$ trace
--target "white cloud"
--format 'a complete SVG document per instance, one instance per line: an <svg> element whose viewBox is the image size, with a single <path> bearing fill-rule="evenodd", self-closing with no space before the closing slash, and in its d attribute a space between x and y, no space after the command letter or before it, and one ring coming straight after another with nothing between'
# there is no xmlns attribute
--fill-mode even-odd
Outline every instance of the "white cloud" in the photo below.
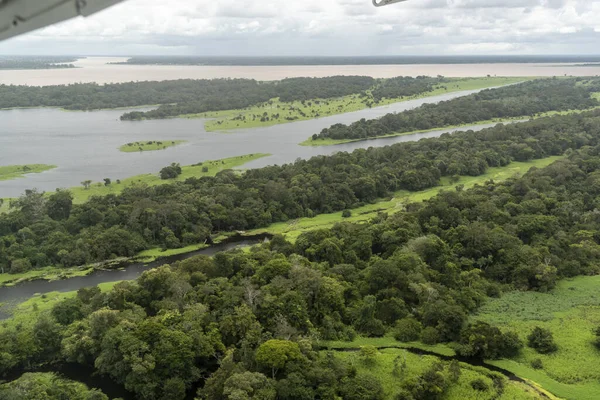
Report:
<svg viewBox="0 0 600 400"><path fill-rule="evenodd" d="M54 54L168 54L323 55L448 54L518 53L523 54L598 53L597 43L600 38L600 0L414 0L381 8L372 7L371 0L183 0L171 2L160 0L131 0L86 19L78 19L44 29L0 44L0 53L9 54L45 53Z"/></svg>

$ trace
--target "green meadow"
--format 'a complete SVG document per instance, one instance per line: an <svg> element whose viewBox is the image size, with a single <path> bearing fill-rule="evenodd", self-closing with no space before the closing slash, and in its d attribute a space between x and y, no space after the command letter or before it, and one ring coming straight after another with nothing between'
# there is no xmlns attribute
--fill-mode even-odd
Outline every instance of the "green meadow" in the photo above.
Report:
<svg viewBox="0 0 600 400"><path fill-rule="evenodd" d="M282 102L277 98L273 99L268 102L251 107L240 109L182 115L185 118L208 118L205 124L206 131L225 131L270 126L297 121L312 119L366 109L370 106L382 106L403 101L434 96L459 91L474 90L505 85L524 81L532 78L506 77L489 77L485 78L464 78L452 79L447 83L437 86L431 91L415 96L395 98L385 98L374 105L372 94L368 91L363 94L356 94L333 99L316 99L304 101Z"/></svg>
<svg viewBox="0 0 600 400"><path fill-rule="evenodd" d="M158 173L152 174L151 173L138 175L120 180L114 180L109 186L99 182L92 183L88 189L81 186L70 188L68 189L74 194L74 203L79 204L84 202L92 196L100 196L110 194L118 194L126 187L138 184L144 184L152 186L171 183L175 181L184 181L189 178L195 177L214 176L221 171L241 166L246 163L270 155L268 154L259 153L216 160L205 161L194 165L182 167L182 174L175 179L162 180Z"/></svg>
<svg viewBox="0 0 600 400"><path fill-rule="evenodd" d="M539 354L532 349L526 347L518 358L490 362L493 364L511 371L519 376L533 380L559 397L577 400L598 399L600 392L600 365L597 361L599 350L593 345L594 335L593 330L600 326L600 275L560 280L555 289L548 293L514 291L504 294L501 298L488 301L473 318L495 324L506 329L516 330L524 341L535 325L550 329L558 346L558 350L548 355ZM532 369L531 362L536 359L541 359L543 369Z"/></svg>
<svg viewBox="0 0 600 400"><path fill-rule="evenodd" d="M29 164L25 165L0 166L0 181L20 178L27 174L35 173L39 173L50 170L56 168L56 165L38 164Z"/></svg>
<svg viewBox="0 0 600 400"><path fill-rule="evenodd" d="M440 360L436 357L417 355L401 349L380 349L373 361L368 363L360 357L358 352L335 352L336 356L349 362L356 368L358 372L370 374L378 379L383 386L386 399L393 400L398 392L403 381L416 377ZM484 368L472 366L464 363L460 363L461 371L460 377L441 398L448 400L462 400L466 399L481 400L512 400L539 399L540 397L531 387L519 382L510 381L506 378L502 377L504 384L504 391L500 395L493 387L492 376L498 376ZM394 360L398 358L406 361L406 368L398 375L394 375ZM484 391L474 390L470 383L478 378L487 383L488 389Z"/></svg>
<svg viewBox="0 0 600 400"><path fill-rule="evenodd" d="M185 140L163 140L159 141L145 141L132 142L125 144L119 147L120 152L139 152L154 151L166 149L170 147L173 147L186 142Z"/></svg>

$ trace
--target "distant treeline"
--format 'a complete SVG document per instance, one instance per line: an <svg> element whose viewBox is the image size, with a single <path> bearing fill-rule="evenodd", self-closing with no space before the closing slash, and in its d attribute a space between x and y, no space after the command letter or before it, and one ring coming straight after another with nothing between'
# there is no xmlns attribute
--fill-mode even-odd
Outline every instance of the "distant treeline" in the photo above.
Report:
<svg viewBox="0 0 600 400"><path fill-rule="evenodd" d="M0 56L0 69L52 69L75 68L72 62L76 61L76 58L70 57L59 57L27 56Z"/></svg>
<svg viewBox="0 0 600 400"><path fill-rule="evenodd" d="M423 93L432 90L434 85L450 81L443 78L429 78L425 77L379 80L364 76L336 76L323 78L293 78L270 82L242 79L183 80L153 82L136 82L100 85L93 83L38 87L6 85L0 85L0 108L49 106L54 107L61 107L72 110L85 110L163 104L158 109L147 112L129 112L121 117L125 120L134 120L152 118L164 118L187 114L242 108L264 103L278 96L281 101L300 101L335 98L355 94L361 95L366 99L368 90L372 89L376 101L384 97L400 97Z"/></svg>
<svg viewBox="0 0 600 400"><path fill-rule="evenodd" d="M227 80L220 79L214 80L188 81L186 85L181 85L181 89L189 95L183 100L169 102L161 101L162 105L157 109L145 112L132 112L124 114L120 119L124 120L157 119L181 115L223 110L243 108L264 103L274 98L279 97L281 101L302 101L319 98L323 99L334 98L364 92L373 86L376 81L372 77L356 76L338 76L323 78L292 78L274 82L260 82L245 79Z"/></svg>
<svg viewBox="0 0 600 400"><path fill-rule="evenodd" d="M349 125L337 124L322 130L320 134L313 134L313 140L324 139L362 139L383 136L391 134L425 130L441 127L466 124L498 118L530 116L549 111L560 111L589 108L600 105L598 101L590 96L592 92L600 91L600 79L591 79L577 78L575 79L550 79L538 80L496 89L489 89L470 95L434 104L425 104L415 109L397 113L390 113L378 119L367 120L362 119Z"/></svg>
<svg viewBox="0 0 600 400"><path fill-rule="evenodd" d="M354 208L400 190L421 190L438 185L442 176L479 176L489 167L504 166L514 160L523 161L561 154L567 150L600 143L600 110L583 114L545 118L521 124L494 127L477 133L471 131L377 149L357 150L352 153L339 153L329 157L317 157L285 165L252 170L240 175L231 171L223 171L215 177L190 178L183 182L152 187L142 186L127 187L121 194L92 198L82 205L74 205L69 191L58 191L47 197L31 190L14 202L12 212L0 215L0 268L5 271L17 272L52 265L74 266L118 256L131 256L144 249L156 246L175 248L204 241L214 232L259 228L275 222Z"/></svg>
<svg viewBox="0 0 600 400"><path fill-rule="evenodd" d="M113 63L117 64L160 65L196 65L219 66L263 66L296 65L377 65L430 64L467 64L522 63L559 63L572 62L576 63L593 62L600 62L600 56L510 56L502 55L500 56L341 56L337 57L323 56L270 57L219 56L139 56L133 57L122 63Z"/></svg>

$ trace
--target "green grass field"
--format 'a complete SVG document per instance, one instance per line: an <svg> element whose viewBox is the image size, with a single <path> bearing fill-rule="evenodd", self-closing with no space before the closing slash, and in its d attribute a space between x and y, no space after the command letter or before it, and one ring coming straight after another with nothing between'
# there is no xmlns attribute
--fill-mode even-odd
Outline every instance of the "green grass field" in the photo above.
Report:
<svg viewBox="0 0 600 400"><path fill-rule="evenodd" d="M0 181L20 178L27 174L35 173L39 173L50 170L56 168L56 165L38 164L30 164L26 165L22 165L0 166Z"/></svg>
<svg viewBox="0 0 600 400"><path fill-rule="evenodd" d="M132 185L141 184L145 184L151 186L170 183L174 181L183 181L191 177L214 176L221 171L241 166L246 163L269 155L270 154L257 153L218 160L206 161L190 166L183 166L181 175L177 179L161 180L158 174L143 174L120 180L120 184L115 180L108 187L99 182L93 183L88 190L81 186L68 189L74 194L74 203L79 204L84 202L92 196L100 196L110 194L118 194L125 188Z"/></svg>
<svg viewBox="0 0 600 400"><path fill-rule="evenodd" d="M377 377L383 386L386 400L393 400L395 395L399 390L402 381L419 375L439 359L433 356L420 356L401 349L383 349L378 352L373 364L367 364L359 356L358 352L335 352L336 356L347 361L356 367L359 373L367 373ZM504 400L539 399L540 397L533 389L524 384L504 379L505 387L504 392L500 396L492 389L493 384L488 370L480 367L476 367L460 362L461 374L458 382L454 384L442 398L449 400L460 400L469 399L476 400L499 399ZM393 376L394 360L398 357L406 360L406 368L402 376ZM470 383L476 379L482 379L487 383L490 389L486 391L477 391L472 388Z"/></svg>
<svg viewBox="0 0 600 400"><path fill-rule="evenodd" d="M366 96L361 98L359 94L351 95L333 99L316 99L303 102L282 102L277 99L273 99L268 102L248 108L196 114L189 114L180 116L186 118L210 118L205 124L206 131L223 131L270 126L297 121L312 119L366 109L373 99L368 91ZM459 91L480 89L505 85L524 81L532 78L508 77L490 77L486 78L457 78L446 84L437 86L434 90L415 96L388 99L386 98L372 106L382 106L403 101L434 96Z"/></svg>
<svg viewBox="0 0 600 400"><path fill-rule="evenodd" d="M484 120L466 124L445 126L424 130L406 132L394 133L380 136L361 139L321 139L313 140L312 137L298 144L302 146L327 146L360 141L374 140L393 137L404 136L441 130L456 129L481 125L507 123L530 120L560 115L565 115L590 111L600 108L600 106L581 110L552 111L541 113L534 116L522 116L506 118L497 118L489 120ZM592 96L600 101L600 93L593 93Z"/></svg>
<svg viewBox="0 0 600 400"><path fill-rule="evenodd" d="M549 355L542 355L529 348L525 348L520 357L514 360L493 361L494 364L507 369L522 377L534 380L550 391L560 397L568 399L586 400L598 399L600 395L600 352L592 343L594 338L593 329L600 327L600 275L592 277L579 277L560 281L555 289L549 293L525 292L518 291L507 293L499 299L490 300L473 318L485 321L517 332L524 341L534 326L540 326L551 330L559 348L557 352ZM543 370L534 370L529 363L537 358L542 359Z"/></svg>
<svg viewBox="0 0 600 400"><path fill-rule="evenodd" d="M186 142L185 140L164 140L160 141L133 142L125 144L119 147L120 152L141 152L162 150L171 147L173 147Z"/></svg>
<svg viewBox="0 0 600 400"><path fill-rule="evenodd" d="M555 156L528 162L514 162L505 167L489 168L485 174L477 177L460 177L459 181L451 184L449 178L442 178L440 186L417 192L402 191L396 192L391 199L386 199L351 210L353 216L346 218L342 218L342 212L327 214L322 214L312 218L301 218L290 221L271 224L267 227L249 231L246 233L252 235L267 232L274 234L284 234L288 240L293 241L302 233L311 230L329 228L335 224L343 221L352 222L365 222L370 220L380 212L393 213L403 210L407 203L418 202L432 198L442 190L452 189L459 185L463 185L467 189L491 179L495 181L501 181L519 174L523 174L533 167L542 168L564 157Z"/></svg>

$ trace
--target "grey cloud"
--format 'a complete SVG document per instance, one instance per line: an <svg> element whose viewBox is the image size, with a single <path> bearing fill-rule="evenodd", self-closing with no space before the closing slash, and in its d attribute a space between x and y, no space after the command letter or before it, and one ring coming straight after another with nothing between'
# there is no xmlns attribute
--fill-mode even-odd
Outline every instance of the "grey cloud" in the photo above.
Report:
<svg viewBox="0 0 600 400"><path fill-rule="evenodd" d="M87 20L81 19L56 26L0 44L0 53L9 54L43 53L50 54L68 53L91 54L201 54L292 55L296 54L337 55L450 54L454 52L557 53L598 53L597 44L600 38L600 1L568 0L414 0L377 9L371 5L371 0L221 0L217 2L205 0L182 0L167 3L162 0L131 0Z"/></svg>

